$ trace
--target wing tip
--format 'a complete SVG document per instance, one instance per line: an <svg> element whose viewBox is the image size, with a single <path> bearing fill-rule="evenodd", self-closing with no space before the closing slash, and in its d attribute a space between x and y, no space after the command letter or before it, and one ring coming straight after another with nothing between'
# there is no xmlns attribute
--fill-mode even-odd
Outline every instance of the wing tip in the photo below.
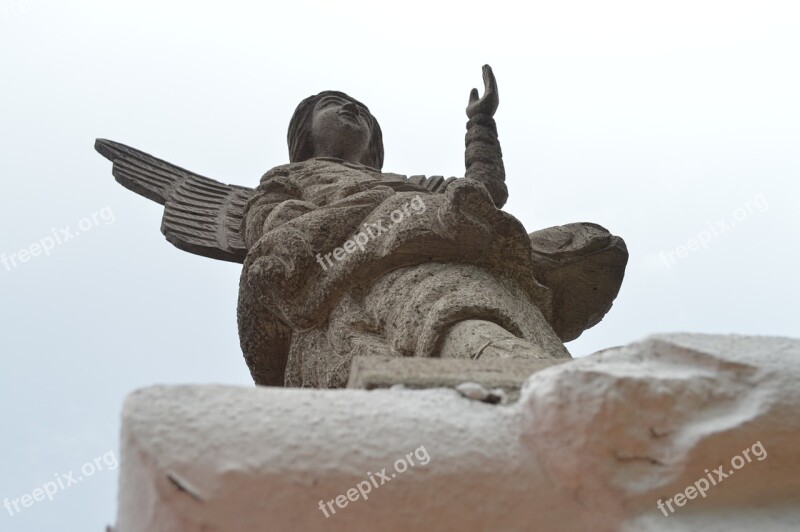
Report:
<svg viewBox="0 0 800 532"><path fill-rule="evenodd" d="M122 154L122 150L120 148L121 144L105 139L97 138L94 145L94 149L104 157L113 162L116 158Z"/></svg>
<svg viewBox="0 0 800 532"><path fill-rule="evenodd" d="M189 240L175 233L169 228L162 225L161 230L167 241L177 248L185 252L212 259L235 263L239 264L243 264L247 254L247 250L243 248L223 249L217 245L211 245Z"/></svg>

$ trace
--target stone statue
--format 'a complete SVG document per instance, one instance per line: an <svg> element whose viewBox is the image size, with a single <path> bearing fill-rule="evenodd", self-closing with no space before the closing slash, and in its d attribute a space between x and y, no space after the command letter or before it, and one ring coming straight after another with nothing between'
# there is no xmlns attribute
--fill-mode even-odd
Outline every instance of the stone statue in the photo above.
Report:
<svg viewBox="0 0 800 532"><path fill-rule="evenodd" d="M161 232L178 248L207 257L242 263L238 316L241 347L256 384L316 387L343 387L353 355L488 358L569 358L564 344L599 322L610 308L623 279L628 254L624 242L598 225L580 222L527 234L520 222L501 209L508 197L501 151L493 116L498 106L497 84L489 65L483 66L484 95L473 89L469 97L464 178L406 176L383 172L382 130L366 106L342 92L326 91L301 101L291 120L288 133L290 162L267 171L256 189L222 184L118 143L99 139L94 147L113 163L113 176L124 186L165 206Z"/></svg>

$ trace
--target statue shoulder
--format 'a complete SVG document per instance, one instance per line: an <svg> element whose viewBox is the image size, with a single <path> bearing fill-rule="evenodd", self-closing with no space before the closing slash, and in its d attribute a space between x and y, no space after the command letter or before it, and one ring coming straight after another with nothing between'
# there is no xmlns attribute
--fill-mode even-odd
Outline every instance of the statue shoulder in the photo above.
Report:
<svg viewBox="0 0 800 532"><path fill-rule="evenodd" d="M272 179L278 177L289 177L291 170L292 163L288 163L290 164L285 164L274 167L267 171L261 178L260 182L263 184Z"/></svg>
<svg viewBox="0 0 800 532"><path fill-rule="evenodd" d="M424 189L430 192L443 192L451 182L459 178L455 177L450 177L446 178L440 175L429 176L421 175L413 175L409 176L388 172L381 173L382 179L400 182L419 188Z"/></svg>
<svg viewBox="0 0 800 532"><path fill-rule="evenodd" d="M431 192L444 192L448 185L455 180L459 178L455 177L450 177L446 178L440 175L429 176L419 175L415 175L405 178L408 182L426 189Z"/></svg>

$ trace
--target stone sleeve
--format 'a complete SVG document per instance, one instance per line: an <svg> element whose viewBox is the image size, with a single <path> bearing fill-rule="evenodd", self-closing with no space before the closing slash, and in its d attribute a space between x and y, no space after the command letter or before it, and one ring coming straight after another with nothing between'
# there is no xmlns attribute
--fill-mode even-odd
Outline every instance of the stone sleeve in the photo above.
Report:
<svg viewBox="0 0 800 532"><path fill-rule="evenodd" d="M484 114L477 114L467 121L467 132L465 138L465 163L466 167L465 178L481 182L488 190L497 208L501 208L507 202L508 192L505 182L505 174L500 144L498 138L495 121L491 116Z"/></svg>

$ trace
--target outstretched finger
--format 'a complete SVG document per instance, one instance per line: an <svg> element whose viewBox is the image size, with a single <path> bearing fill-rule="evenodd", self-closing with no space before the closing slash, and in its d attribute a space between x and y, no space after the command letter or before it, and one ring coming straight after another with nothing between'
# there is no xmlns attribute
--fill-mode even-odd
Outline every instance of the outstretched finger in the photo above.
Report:
<svg viewBox="0 0 800 532"><path fill-rule="evenodd" d="M470 104L475 102L479 100L479 95L478 90L477 88L473 88L470 93L469 100Z"/></svg>
<svg viewBox="0 0 800 532"><path fill-rule="evenodd" d="M483 79L486 92L495 91L497 90L497 86L495 77L491 68L487 63L482 69L483 73Z"/></svg>

